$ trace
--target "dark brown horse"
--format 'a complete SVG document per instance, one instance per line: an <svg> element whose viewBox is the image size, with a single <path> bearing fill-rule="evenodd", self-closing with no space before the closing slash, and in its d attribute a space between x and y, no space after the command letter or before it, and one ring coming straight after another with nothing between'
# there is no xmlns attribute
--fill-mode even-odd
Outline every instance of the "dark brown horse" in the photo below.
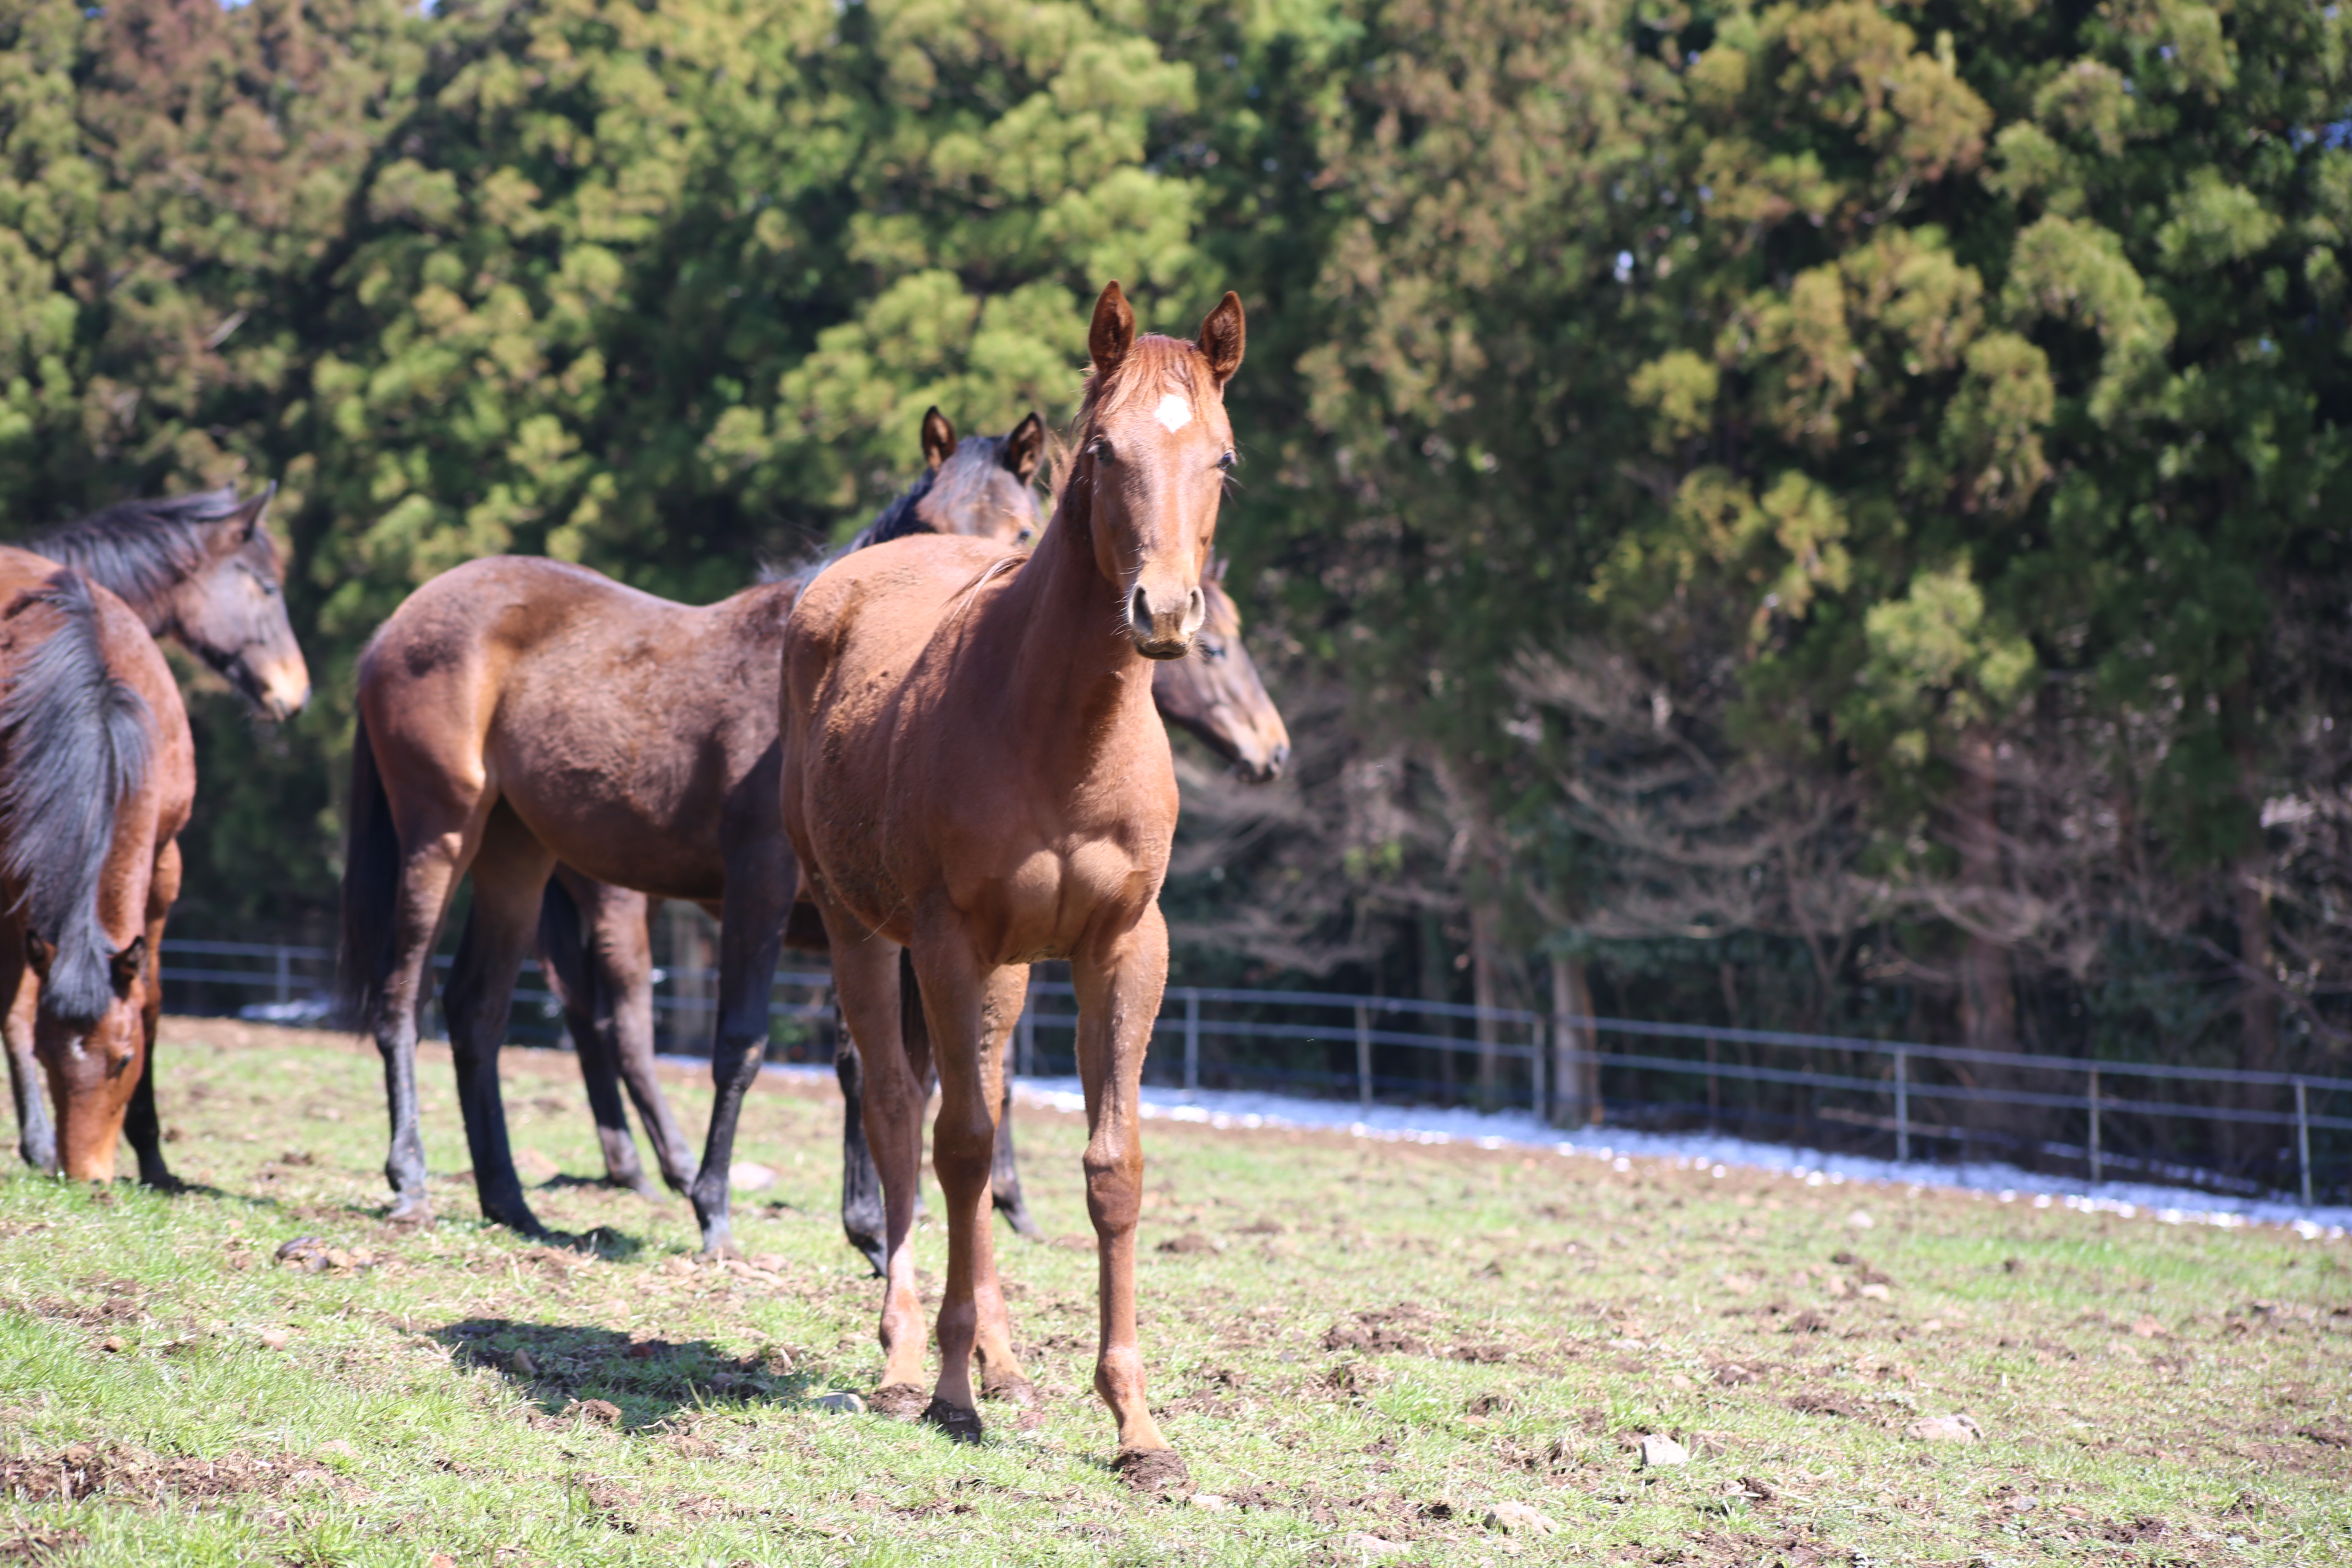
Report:
<svg viewBox="0 0 2352 1568"><path fill-rule="evenodd" d="M1168 935L1158 905L1180 805L1168 738L1150 698L1150 661L1185 656L1204 617L1202 591L1224 479L1235 459L1222 393L1244 357L1244 312L1232 293L1204 320L1197 342L1135 335L1132 313L1115 282L1098 298L1088 336L1094 370L1077 422L1072 473L1034 555L962 539L908 537L840 559L804 589L784 632L782 816L808 893L824 919L841 1007L866 1054L865 1125L885 1186L888 1259L879 1333L887 1360L877 1406L919 1405L926 1341L908 1239L919 1177L925 1082L935 1068L942 1099L932 1137L950 1246L939 1320L941 1373L923 1415L960 1438L980 1436L971 1361L978 1352L990 1392L1019 1400L1031 1391L1013 1352L987 1206L1005 1044L1023 1006L1029 963L1068 959L1078 1003L1077 1053L1091 1134L1083 1162L1100 1265L1100 1341L1094 1384L1118 1422L1118 1468L1142 1489L1181 1489L1189 1478L1150 1413L1136 1329L1134 1256L1143 1177L1138 1100L1141 1067L1165 986ZM900 954L912 954L930 1060L902 1047Z"/></svg>
<svg viewBox="0 0 2352 1568"><path fill-rule="evenodd" d="M175 841L194 803L194 750L180 695L155 641L123 602L80 573L16 548L0 548L0 1005L28 1041L24 1059L10 1051L11 1075L25 1157L78 1180L111 1181L118 1141L127 1131L147 1183L168 1185L148 1058L160 1003L158 956L164 919L179 888L180 858Z"/></svg>
<svg viewBox="0 0 2352 1568"><path fill-rule="evenodd" d="M624 1080L667 1173L684 1154L683 1140L652 1069L654 1018L648 900L642 894L609 887L560 867L543 905L539 949L543 972L563 1007L603 1147L608 1180L645 1194L650 1191L622 1109ZM1152 667L1153 700L1163 717L1193 733L1251 783L1276 778L1289 755L1286 730L1242 639L1239 612L1221 586L1222 567L1202 584L1206 617L1189 657ZM843 1031L835 1065L845 1097L842 1221L846 1237L880 1274L885 1265L881 1188L862 1127L862 1078L856 1047ZM1021 1235L1036 1236L1019 1182L1007 1082L998 1129L992 1187L995 1207Z"/></svg>
<svg viewBox="0 0 2352 1568"><path fill-rule="evenodd" d="M233 486L167 499L126 501L20 542L26 551L73 566L127 603L155 639L175 641L229 682L265 719L286 721L308 705L311 683L283 600L283 563L264 521L276 485L241 501Z"/></svg>
<svg viewBox="0 0 2352 1568"><path fill-rule="evenodd" d="M445 1001L478 1199L488 1218L537 1232L512 1163L495 1068L517 971L536 940L547 882L557 863L601 883L700 903L721 917L719 1015L712 1064L719 1092L700 1171L688 1164L673 1122L648 1127L668 1180L688 1184L709 1249L727 1247L727 1150L769 1037L768 999L796 875L777 816L777 700L782 631L802 584L796 577L761 584L709 607L673 605L559 562L506 557L460 565L416 591L375 636L361 658L342 925L345 1002L372 1029L383 1058L393 1131L387 1167L397 1222L429 1218L414 1078L416 1025L428 959L458 879L471 873L474 899ZM1043 452L1043 427L1033 414L1006 437L957 441L935 409L925 420L926 477L876 520L866 538L959 526L1017 545L1034 525L1029 489Z"/></svg>
<svg viewBox="0 0 2352 1568"><path fill-rule="evenodd" d="M73 568L125 604L152 637L173 639L233 685L263 717L280 721L303 708L310 693L307 668L287 616L282 592L282 562L263 521L275 487L240 501L233 486L167 499L126 501L23 541L23 550ZM5 1024L13 1078L19 1087L20 1152L28 1163L47 1169L57 1163L55 1138L38 1087L30 987ZM139 1076L132 1127L152 1124L156 997L146 1031L147 1069ZM160 1148L139 1143L143 1180L168 1182Z"/></svg>

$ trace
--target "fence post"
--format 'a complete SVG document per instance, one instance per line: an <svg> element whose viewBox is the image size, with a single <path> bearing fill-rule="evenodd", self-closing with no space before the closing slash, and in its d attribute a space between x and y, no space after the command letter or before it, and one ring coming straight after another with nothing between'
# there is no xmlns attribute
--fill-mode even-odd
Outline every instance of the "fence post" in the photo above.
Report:
<svg viewBox="0 0 2352 1568"><path fill-rule="evenodd" d="M2302 1204L2307 1209L2314 1207L2314 1184L2311 1162L2307 1110L2307 1086L2299 1079L2294 1083L2295 1108L2297 1149Z"/></svg>
<svg viewBox="0 0 2352 1568"><path fill-rule="evenodd" d="M1542 1020L1538 1017L1530 1021L1530 1047L1531 1100L1533 1112L1539 1122L1549 1124L1549 1113L1545 1067L1546 1056L1545 1028Z"/></svg>
<svg viewBox="0 0 2352 1568"><path fill-rule="evenodd" d="M1369 1009L1360 1002L1354 1008L1357 1071L1360 1108L1369 1110L1373 1101L1373 1086L1371 1051L1369 1024Z"/></svg>
<svg viewBox="0 0 2352 1568"><path fill-rule="evenodd" d="M1894 1053L1897 1157L1899 1163L1907 1163L1910 1159L1907 1081L1907 1052L1898 1048Z"/></svg>
<svg viewBox="0 0 2352 1568"><path fill-rule="evenodd" d="M1184 1044L1184 1089L1187 1094L1196 1093L1199 1086L1199 1048L1200 1001L1198 988L1187 987L1185 993Z"/></svg>
<svg viewBox="0 0 2352 1568"><path fill-rule="evenodd" d="M290 1000L290 955L287 946L281 943L275 946L275 1000L283 1005Z"/></svg>
<svg viewBox="0 0 2352 1568"><path fill-rule="evenodd" d="M2088 1164L2090 1184L2096 1185L2102 1179L2102 1169L2099 1102L2100 1095L2099 1070L2095 1067L2089 1070L2089 1087Z"/></svg>

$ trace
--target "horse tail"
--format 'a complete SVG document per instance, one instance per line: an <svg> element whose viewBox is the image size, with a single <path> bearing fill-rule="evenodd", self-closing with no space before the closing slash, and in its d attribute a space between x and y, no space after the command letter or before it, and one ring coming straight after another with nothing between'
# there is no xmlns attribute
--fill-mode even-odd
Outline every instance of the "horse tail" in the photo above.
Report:
<svg viewBox="0 0 2352 1568"><path fill-rule="evenodd" d="M595 1007L596 970L591 960L588 934L578 904L559 877L551 876L544 889L537 935L543 974L567 1012L593 1013Z"/></svg>
<svg viewBox="0 0 2352 1568"><path fill-rule="evenodd" d="M337 987L340 1013L349 1026L364 1030L372 1026L389 968L401 874L401 846L363 716L355 719L344 870L341 889L341 939Z"/></svg>
<svg viewBox="0 0 2352 1568"><path fill-rule="evenodd" d="M100 921L97 895L121 803L143 786L150 758L152 716L143 697L112 672L105 655L90 582L68 566L15 601L5 613L12 617L37 605L50 606L61 618L58 629L31 652L0 699L0 736L5 736L5 762L0 765L0 866L17 887L30 932L55 945L55 955L41 990L41 1005L51 1016L83 1029L97 1024L113 1003L111 943Z"/></svg>

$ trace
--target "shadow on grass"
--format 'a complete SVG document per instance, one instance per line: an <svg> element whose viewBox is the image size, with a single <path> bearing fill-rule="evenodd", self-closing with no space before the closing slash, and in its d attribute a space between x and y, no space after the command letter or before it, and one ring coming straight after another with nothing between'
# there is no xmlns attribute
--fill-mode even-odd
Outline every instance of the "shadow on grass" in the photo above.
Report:
<svg viewBox="0 0 2352 1568"><path fill-rule="evenodd" d="M473 1318L430 1331L430 1337L447 1347L459 1364L493 1370L532 1400L545 1415L562 1415L577 1402L602 1400L617 1408L622 1429L646 1429L718 1405L793 1405L831 1386L807 1372L777 1372L758 1357L733 1357L708 1342L633 1342L626 1334L601 1327Z"/></svg>

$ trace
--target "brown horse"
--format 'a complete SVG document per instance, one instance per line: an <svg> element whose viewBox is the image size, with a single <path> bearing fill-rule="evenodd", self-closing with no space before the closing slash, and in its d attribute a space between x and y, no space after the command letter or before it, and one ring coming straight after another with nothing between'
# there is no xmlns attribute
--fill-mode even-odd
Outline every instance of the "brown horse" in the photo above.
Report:
<svg viewBox="0 0 2352 1568"><path fill-rule="evenodd" d="M263 522L275 486L242 501L232 487L166 499L126 501L25 540L23 550L73 568L127 605L152 637L173 639L222 676L265 718L284 720L307 704L310 682L282 599L282 560ZM38 1088L31 987L25 987L4 1026L19 1110L20 1152L27 1163L44 1170L57 1163L55 1134ZM153 1124L156 996L148 1013L146 1069L138 1077L132 1126ZM142 1180L168 1184L160 1148L141 1142Z"/></svg>
<svg viewBox="0 0 2352 1568"><path fill-rule="evenodd" d="M653 1072L652 955L648 939L648 901L643 894L605 886L561 866L547 892L539 932L542 970L563 1008L603 1146L608 1180L643 1193L650 1193L623 1110L624 1079L659 1156L676 1123ZM1152 667L1152 698L1163 718L1192 731L1251 783L1276 778L1289 756L1286 730L1243 641L1238 610L1221 586L1222 563L1202 584L1205 617L1190 658L1160 662ZM862 1077L856 1047L844 1031L835 1063L845 1099L841 1216L845 1236L880 1275L885 1266L881 1187L862 1126ZM1037 1236L1020 1185L1011 1119L1009 1079L998 1126L991 1186L995 1207L1021 1235ZM808 921L793 927L795 943L807 936Z"/></svg>
<svg viewBox="0 0 2352 1568"><path fill-rule="evenodd" d="M111 1181L118 1141L127 1131L146 1182L169 1185L147 1058L160 1005L158 956L164 918L179 889L180 859L175 839L194 803L194 749L178 689L154 640L122 601L74 569L11 547L0 551L0 1005L30 1039L26 1061L10 1052L12 1081L26 1157L79 1180ZM36 1144L36 1123L52 1140L43 1158ZM42 1107L41 1075L51 1104Z"/></svg>
<svg viewBox="0 0 2352 1568"><path fill-rule="evenodd" d="M648 1125L667 1180L690 1191L710 1250L727 1246L727 1150L769 1037L768 999L796 877L778 817L777 698L782 633L801 580L764 583L709 607L677 605L555 561L505 557L463 564L418 589L381 628L362 656L342 915L342 978L347 1005L372 1028L384 1061L392 1130L388 1165L396 1222L429 1218L414 1078L416 1025L428 960L459 878L471 873L475 898L446 995L446 1010L479 1202L490 1219L538 1232L513 1167L495 1068L517 971L534 942L549 877L558 862L598 882L701 903L721 916L720 1005L712 1069L719 1091L701 1170L695 1171L673 1122ZM924 423L929 471L864 537L957 526L1017 544L1034 524L1029 492L1045 432L1034 414L1006 437L961 442L933 409Z"/></svg>
<svg viewBox="0 0 2352 1568"><path fill-rule="evenodd" d="M1013 1356L986 1205L1006 1041L1023 1005L1028 963L1067 957L1078 998L1077 1052L1091 1133L1083 1161L1100 1264L1100 1336L1095 1384L1118 1423L1118 1467L1139 1489L1183 1489L1190 1479L1149 1412L1135 1321L1134 1252L1143 1180L1138 1099L1142 1062L1164 990L1168 937L1158 907L1180 805L1168 738L1150 700L1150 661L1186 655L1204 616L1202 589L1233 446L1222 393L1244 357L1244 311L1230 292L1204 321L1196 342L1135 335L1132 313L1115 282L1097 300L1088 336L1094 370L1078 418L1074 467L1045 535L1030 557L971 540L909 537L841 559L805 589L784 632L782 816L807 890L823 916L844 1016L867 1051L865 1125L885 1186L888 1255L880 1335L887 1361L877 1405L906 1409L918 1401L925 1341L908 1237L919 1176L924 1080L935 1067L942 1096L933 1142L950 1245L940 1318L940 1375L923 1415L960 1438L981 1436L971 1363L977 1350L990 1391L1018 1400L1030 1389ZM931 1061L902 1048L900 953L912 953Z"/></svg>

